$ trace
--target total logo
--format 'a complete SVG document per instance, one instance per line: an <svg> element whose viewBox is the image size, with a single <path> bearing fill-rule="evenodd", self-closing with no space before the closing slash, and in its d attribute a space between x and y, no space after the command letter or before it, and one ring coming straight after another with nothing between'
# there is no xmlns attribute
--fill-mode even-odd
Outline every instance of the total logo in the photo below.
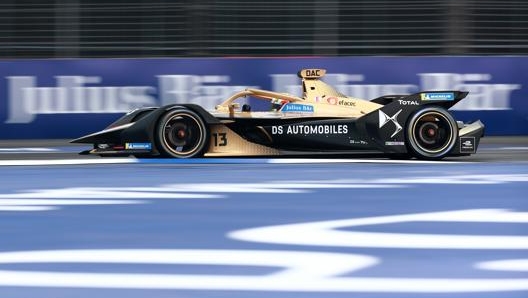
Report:
<svg viewBox="0 0 528 298"><path fill-rule="evenodd" d="M398 100L399 104L402 105L416 105L416 106L420 104L416 101L408 100Z"/></svg>

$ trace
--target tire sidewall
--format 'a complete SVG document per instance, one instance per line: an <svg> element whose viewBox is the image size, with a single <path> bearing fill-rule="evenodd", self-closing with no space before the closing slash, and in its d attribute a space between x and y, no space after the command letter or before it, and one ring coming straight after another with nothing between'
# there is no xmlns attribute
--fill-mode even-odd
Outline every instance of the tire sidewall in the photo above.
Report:
<svg viewBox="0 0 528 298"><path fill-rule="evenodd" d="M200 156L203 154L207 144L208 144L208 129L206 125L202 119L198 114L193 111L187 109L183 109L179 108L179 109L170 110L161 117L156 126L155 137L156 135L156 142L160 153L162 157L183 158L188 158ZM200 129L201 133L199 144L195 148L191 153L185 154L179 154L174 151L168 144L165 138L165 133L164 133L167 122L179 115L184 115L190 117L195 121Z"/></svg>
<svg viewBox="0 0 528 298"><path fill-rule="evenodd" d="M436 107L426 107L417 111L411 115L407 123L405 131L406 132L405 136L408 149L414 156L420 159L438 160L443 158L451 152L457 141L458 137L458 127L456 122L452 115L448 111L443 108L434 106ZM437 152L429 152L425 150L420 146L415 138L413 129L415 122L427 113L437 113L442 115L446 119L450 126L451 139L446 147Z"/></svg>

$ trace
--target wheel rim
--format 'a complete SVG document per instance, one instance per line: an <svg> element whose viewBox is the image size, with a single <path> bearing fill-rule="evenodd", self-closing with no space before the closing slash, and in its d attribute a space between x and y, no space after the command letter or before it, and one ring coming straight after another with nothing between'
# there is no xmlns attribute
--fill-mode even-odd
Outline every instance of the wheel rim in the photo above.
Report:
<svg viewBox="0 0 528 298"><path fill-rule="evenodd" d="M166 148L176 155L181 156L186 156L191 155L201 148L201 145L203 141L204 131L200 122L192 115L184 113L177 113L168 119L165 123L162 130L163 141Z"/></svg>
<svg viewBox="0 0 528 298"><path fill-rule="evenodd" d="M445 114L437 111L426 111L415 116L410 129L411 140L411 144L418 153L427 157L436 157L441 156L449 151L455 143L454 140L456 134L451 118Z"/></svg>

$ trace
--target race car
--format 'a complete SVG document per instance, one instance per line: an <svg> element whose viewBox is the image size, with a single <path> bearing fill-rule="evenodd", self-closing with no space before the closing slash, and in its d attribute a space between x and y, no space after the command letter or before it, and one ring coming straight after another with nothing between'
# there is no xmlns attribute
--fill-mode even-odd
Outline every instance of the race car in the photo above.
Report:
<svg viewBox="0 0 528 298"><path fill-rule="evenodd" d="M478 120L468 124L455 120L447 110L466 97L469 92L457 91L425 91L409 95L388 95L369 100L346 96L320 79L327 73L325 69L303 69L298 74L302 82L302 97L271 91L248 88L232 95L210 112L195 104L172 104L160 107L144 107L129 112L103 130L74 140L71 142L93 144L93 149L80 153L107 156L166 157L175 158L242 156L270 156L301 153L331 154L340 153L347 154L375 152L398 157L425 159L441 159L448 156L460 156L475 153L484 132L484 124ZM265 103L266 109L258 110L251 108L252 103Z"/></svg>

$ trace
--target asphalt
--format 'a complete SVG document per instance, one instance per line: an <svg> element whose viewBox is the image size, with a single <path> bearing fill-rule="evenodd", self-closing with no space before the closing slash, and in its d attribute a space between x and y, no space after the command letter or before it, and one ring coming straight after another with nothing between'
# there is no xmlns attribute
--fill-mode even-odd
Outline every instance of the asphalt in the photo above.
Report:
<svg viewBox="0 0 528 298"><path fill-rule="evenodd" d="M77 155L83 148L61 140L3 141L0 145L0 297L17 298L35 297L40 298L91 297L168 298L176 297L197 298L221 297L238 298L326 298L330 297L391 298L519 298L528 296L528 161L528 137L485 138L476 155L435 162L379 158L258 158L171 160L138 160L131 158L109 159Z"/></svg>

